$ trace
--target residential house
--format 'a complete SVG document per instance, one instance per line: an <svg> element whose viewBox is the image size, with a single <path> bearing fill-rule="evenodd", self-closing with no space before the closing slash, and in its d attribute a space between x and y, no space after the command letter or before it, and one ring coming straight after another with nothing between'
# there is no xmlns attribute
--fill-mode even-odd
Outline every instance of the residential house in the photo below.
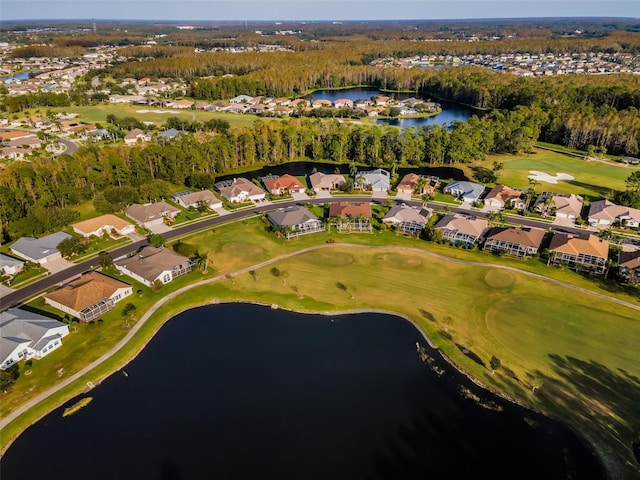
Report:
<svg viewBox="0 0 640 480"><path fill-rule="evenodd" d="M183 191L172 194L171 198L182 207L187 208L193 207L196 208L202 204L206 205L210 209L222 208L222 201L217 198L210 190L204 189L195 192L188 190Z"/></svg>
<svg viewBox="0 0 640 480"><path fill-rule="evenodd" d="M471 203L478 202L484 191L484 186L476 183L464 181L451 181L443 189L444 194L450 194L460 199L464 202Z"/></svg>
<svg viewBox="0 0 640 480"><path fill-rule="evenodd" d="M359 232L372 232L372 225L371 220L372 216L371 209L371 204L368 202L355 203L345 202L330 203L329 212L329 217L340 233L346 231L350 232L354 231Z"/></svg>
<svg viewBox="0 0 640 480"><path fill-rule="evenodd" d="M276 176L266 177L263 179L263 183L268 192L273 195L281 195L297 193L303 193L306 191L306 187L297 177L287 174L280 176Z"/></svg>
<svg viewBox="0 0 640 480"><path fill-rule="evenodd" d="M63 258L61 254L56 247L64 240L71 238L71 235L63 232L58 232L41 238L23 237L17 240L10 248L11 252L18 256L34 263L42 264Z"/></svg>
<svg viewBox="0 0 640 480"><path fill-rule="evenodd" d="M311 187L316 193L323 191L333 191L341 189L345 185L346 181L343 175L339 174L326 174L318 172L309 176Z"/></svg>
<svg viewBox="0 0 640 480"><path fill-rule="evenodd" d="M397 185L397 193L405 193L417 196L429 195L433 196L440 180L435 177L427 177L418 175L414 173L407 173Z"/></svg>
<svg viewBox="0 0 640 480"><path fill-rule="evenodd" d="M312 213L305 208L300 206L291 206L267 213L267 219L278 229L283 230L287 238L296 237L302 235L326 230L323 222Z"/></svg>
<svg viewBox="0 0 640 480"><path fill-rule="evenodd" d="M146 228L164 224L165 218L173 220L178 214L180 210L164 201L159 201L161 202L142 204L134 204L127 208L125 212L126 215L140 225Z"/></svg>
<svg viewBox="0 0 640 480"><path fill-rule="evenodd" d="M606 228L614 225L618 225L636 228L640 227L640 210L629 207L616 205L608 200L601 200L593 203L590 207L588 217L589 225L593 227Z"/></svg>
<svg viewBox="0 0 640 480"><path fill-rule="evenodd" d="M619 278L628 283L633 284L640 284L640 250L634 251L620 251L618 255L618 274Z"/></svg>
<svg viewBox="0 0 640 480"><path fill-rule="evenodd" d="M125 144L129 145L133 145L139 142L147 142L151 140L151 136L146 133L142 130L138 128L133 128L126 136L125 134L124 140Z"/></svg>
<svg viewBox="0 0 640 480"><path fill-rule="evenodd" d="M554 216L558 219L566 219L574 222L580 216L583 206L583 197L573 194L556 194L549 192L544 192L538 196L534 207L537 211L546 216Z"/></svg>
<svg viewBox="0 0 640 480"><path fill-rule="evenodd" d="M480 241L484 232L487 230L489 224L487 220L474 217L456 214L446 214L435 226L435 228L442 231L443 235L443 239L447 240L455 244L462 244L471 246Z"/></svg>
<svg viewBox="0 0 640 480"><path fill-rule="evenodd" d="M24 266L25 262L7 255L0 253L0 272L6 275L15 275L21 271Z"/></svg>
<svg viewBox="0 0 640 480"><path fill-rule="evenodd" d="M354 104L352 100L343 98L344 99L338 99L334 101L334 104L335 108L352 108Z"/></svg>
<svg viewBox="0 0 640 480"><path fill-rule="evenodd" d="M21 360L27 360L31 358L39 359L47 355L62 345L62 338L69 334L69 328L66 324L42 315L18 308L11 308L4 312L0 313L0 369L5 370Z"/></svg>
<svg viewBox="0 0 640 480"><path fill-rule="evenodd" d="M355 186L362 189L369 189L374 192L387 192L390 187L390 174L388 171L381 169L377 169L370 171L358 171L355 177Z"/></svg>
<svg viewBox="0 0 640 480"><path fill-rule="evenodd" d="M265 200L265 192L259 187L249 180L241 177L229 181L225 181L216 183L217 188L223 197L232 203L240 203L249 201L258 202Z"/></svg>
<svg viewBox="0 0 640 480"><path fill-rule="evenodd" d="M25 138L20 138L9 141L9 147L14 147L26 149L37 149L42 147L42 141L35 137L29 137Z"/></svg>
<svg viewBox="0 0 640 480"><path fill-rule="evenodd" d="M158 281L165 284L170 282L179 276L183 275L191 271L192 267L192 262L186 257L166 248L159 248L147 246L132 256L127 258L115 261L114 264L119 271L141 282L148 286L152 286L154 282Z"/></svg>
<svg viewBox="0 0 640 480"><path fill-rule="evenodd" d="M169 102L167 103L167 107L171 108L182 109L188 109L194 106L194 102L187 100L181 99L183 100L178 100Z"/></svg>
<svg viewBox="0 0 640 480"><path fill-rule="evenodd" d="M494 228L486 235L486 239L484 245L484 249L496 253L505 253L512 256L523 257L532 256L538 253L545 234L545 230L534 228Z"/></svg>
<svg viewBox="0 0 640 480"><path fill-rule="evenodd" d="M504 185L497 185L485 196L484 200L485 206L495 209L514 208L520 210L524 210L526 207L526 200L523 199L523 192Z"/></svg>
<svg viewBox="0 0 640 480"><path fill-rule="evenodd" d="M101 216L86 220L72 225L73 230L80 235L86 238L93 236L102 237L105 233L109 234L113 232L120 236L125 236L135 232L135 226L132 224L112 214L107 214Z"/></svg>
<svg viewBox="0 0 640 480"><path fill-rule="evenodd" d="M4 142L8 142L20 139L33 138L36 136L34 133L28 131L18 130L12 131L6 131L0 132L0 141Z"/></svg>
<svg viewBox="0 0 640 480"><path fill-rule="evenodd" d="M128 284L96 272L90 272L56 290L44 295L45 303L46 303L85 322L93 320L115 307L115 304L132 293L132 287Z"/></svg>
<svg viewBox="0 0 640 480"><path fill-rule="evenodd" d="M245 103L251 103L254 99L253 97L246 95L239 95L229 100L229 102L234 104Z"/></svg>
<svg viewBox="0 0 640 480"><path fill-rule="evenodd" d="M14 160L22 160L25 158L25 154L29 154L29 151L20 148L14 147L4 147L0 149L0 157L13 159Z"/></svg>
<svg viewBox="0 0 640 480"><path fill-rule="evenodd" d="M316 109L319 108L330 108L333 106L331 102L331 101L324 99L317 99L319 100L314 100L312 103L312 108Z"/></svg>
<svg viewBox="0 0 640 480"><path fill-rule="evenodd" d="M182 130L178 130L174 128L170 128L158 134L158 139L163 140L172 140L179 136L180 135L186 135L189 133L187 132Z"/></svg>
<svg viewBox="0 0 640 480"><path fill-rule="evenodd" d="M550 253L549 262L555 265L566 265L570 268L580 271L585 270L593 274L603 274L606 272L609 247L609 242L590 234L586 237L565 233L555 233L552 239L549 248Z"/></svg>
<svg viewBox="0 0 640 480"><path fill-rule="evenodd" d="M387 213L382 220L383 223L393 226L398 231L409 234L417 234L423 229L432 213L431 209L425 208L418 209L414 207L395 205Z"/></svg>

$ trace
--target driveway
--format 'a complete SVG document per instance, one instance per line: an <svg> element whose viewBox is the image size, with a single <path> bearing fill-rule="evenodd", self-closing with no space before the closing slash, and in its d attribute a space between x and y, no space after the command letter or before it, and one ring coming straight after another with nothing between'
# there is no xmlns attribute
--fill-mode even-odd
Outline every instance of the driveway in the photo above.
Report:
<svg viewBox="0 0 640 480"><path fill-rule="evenodd" d="M309 196L304 192L300 193L292 193L292 198L297 201L301 201L308 200L309 198Z"/></svg>
<svg viewBox="0 0 640 480"><path fill-rule="evenodd" d="M159 234L163 234L167 232L172 231L171 227L163 223L160 224L151 226L147 226L147 227L152 233Z"/></svg>
<svg viewBox="0 0 640 480"><path fill-rule="evenodd" d="M316 197L314 198L331 198L331 194L330 191L322 190L321 191L316 193Z"/></svg>
<svg viewBox="0 0 640 480"><path fill-rule="evenodd" d="M395 199L398 200L406 201L410 201L412 200L412 196L411 193L403 192L399 192L395 195Z"/></svg>
<svg viewBox="0 0 640 480"><path fill-rule="evenodd" d="M54 274L62 271L75 265L75 264L71 262L64 259L56 259L58 260L49 261L41 266L45 267L51 274Z"/></svg>
<svg viewBox="0 0 640 480"><path fill-rule="evenodd" d="M373 192L372 193L372 198L377 199L384 199L388 198L388 192L385 191L381 192L375 191Z"/></svg>
<svg viewBox="0 0 640 480"><path fill-rule="evenodd" d="M0 298L11 293L15 291L15 290L8 287L0 283Z"/></svg>

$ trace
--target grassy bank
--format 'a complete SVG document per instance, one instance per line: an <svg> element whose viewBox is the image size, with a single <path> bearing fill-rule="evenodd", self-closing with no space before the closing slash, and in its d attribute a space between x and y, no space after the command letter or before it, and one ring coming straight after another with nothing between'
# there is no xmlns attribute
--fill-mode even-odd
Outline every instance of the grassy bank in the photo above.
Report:
<svg viewBox="0 0 640 480"><path fill-rule="evenodd" d="M636 360L640 331L639 312L596 297L512 271L454 261L490 262L537 273L639 304L640 299L621 288L610 292L611 285L596 282L566 270L556 269L537 262L495 257L484 253L431 244L386 232L370 235L313 234L289 242L265 231L263 220L256 218L202 232L185 240L209 255L212 267L206 277L197 271L155 292L141 287L142 296L133 298L139 316L152 305L180 287L217 275L222 279L216 283L195 287L159 307L122 349L85 376L44 401L3 429L2 447L33 421L86 388L87 381L96 383L134 356L165 321L186 308L213 302L246 300L310 312L374 308L396 312L411 318L445 354L470 375L499 392L571 424L589 438L623 478L638 472L632 461L631 444L640 427L635 413L640 402L640 366ZM58 364L68 371L89 363L88 355L96 359L126 335L119 309L106 315L102 324L85 333L87 344L68 336L63 347L41 361L34 361L34 374L20 378L14 392L2 398L2 416L34 395L26 381L55 378ZM376 249L337 245L297 255L237 276L225 275L315 245L324 245L328 238L356 245L380 247ZM492 375L487 365L492 354L501 359L503 367ZM23 392L18 400L10 398L17 392ZM442 259L432 253L448 255ZM39 393L48 386L41 383ZM4 407L9 400L14 408Z"/></svg>

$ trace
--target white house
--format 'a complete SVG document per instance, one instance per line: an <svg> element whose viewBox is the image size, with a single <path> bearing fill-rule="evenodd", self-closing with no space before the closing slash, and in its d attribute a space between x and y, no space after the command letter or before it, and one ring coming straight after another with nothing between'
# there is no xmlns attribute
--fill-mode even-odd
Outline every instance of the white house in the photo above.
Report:
<svg viewBox="0 0 640 480"><path fill-rule="evenodd" d="M96 272L90 272L56 290L44 295L45 303L46 303L85 322L89 322L115 307L115 303L132 294L132 286Z"/></svg>
<svg viewBox="0 0 640 480"><path fill-rule="evenodd" d="M484 186L476 183L464 181L453 181L445 186L443 190L445 194L450 194L461 199L464 202L472 203L478 201L484 191Z"/></svg>
<svg viewBox="0 0 640 480"><path fill-rule="evenodd" d="M41 358L62 345L62 338L69 333L68 325L50 318L31 312L17 308L12 308L0 314L0 369L7 369L19 361L34 358Z"/></svg>
<svg viewBox="0 0 640 480"><path fill-rule="evenodd" d="M125 212L126 215L140 225L148 228L154 226L161 225L164 221L165 218L174 219L181 210L161 200L160 202L144 204L134 204L127 208Z"/></svg>
<svg viewBox="0 0 640 480"><path fill-rule="evenodd" d="M130 145L135 145L138 141L143 142L147 142L151 140L151 136L146 133L142 130L138 128L134 128L134 129L130 131L126 136L125 134L124 140L125 144Z"/></svg>
<svg viewBox="0 0 640 480"><path fill-rule="evenodd" d="M34 263L43 264L63 257L57 249L57 246L64 240L71 238L71 235L63 232L56 232L56 233L43 237L37 239L32 237L23 237L17 240L10 248L11 252L25 259Z"/></svg>
<svg viewBox="0 0 640 480"><path fill-rule="evenodd" d="M159 248L148 246L137 253L130 257L114 262L116 268L123 273L130 276L135 279L148 286L152 286L154 282L159 281L165 284L170 282L177 277L191 271L192 267L192 262L186 257L166 248Z"/></svg>
<svg viewBox="0 0 640 480"><path fill-rule="evenodd" d="M6 255L0 253L0 271L6 275L14 275L18 273L23 267L25 262Z"/></svg>
<svg viewBox="0 0 640 480"><path fill-rule="evenodd" d="M108 214L97 217L73 224L72 227L75 232L86 238L93 236L100 237L105 233L110 233L114 231L121 236L125 236L135 232L135 226L132 224L112 214Z"/></svg>
<svg viewBox="0 0 640 480"><path fill-rule="evenodd" d="M231 203L240 203L250 201L256 202L265 201L266 192L252 182L244 178L237 178L229 181L218 182L216 185L220 193Z"/></svg>
<svg viewBox="0 0 640 480"><path fill-rule="evenodd" d="M637 228L640 224L640 210L629 207L617 205L607 200L602 200L592 203L589 210L588 219L589 225L594 227L605 228L610 226L616 224Z"/></svg>
<svg viewBox="0 0 640 480"><path fill-rule="evenodd" d="M194 207L204 204L211 209L222 208L222 201L217 198L210 190L206 189L194 192L190 190L181 191L171 195L172 199L181 206L185 208Z"/></svg>
<svg viewBox="0 0 640 480"><path fill-rule="evenodd" d="M359 188L363 189L367 188L374 192L385 192L389 190L390 186L390 174L387 170L380 169L369 171L358 171L355 177L355 185Z"/></svg>

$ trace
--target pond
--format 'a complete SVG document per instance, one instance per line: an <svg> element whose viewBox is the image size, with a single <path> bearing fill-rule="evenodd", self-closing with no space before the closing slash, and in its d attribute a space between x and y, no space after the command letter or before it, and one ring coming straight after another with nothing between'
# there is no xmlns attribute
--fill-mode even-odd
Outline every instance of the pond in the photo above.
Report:
<svg viewBox="0 0 640 480"><path fill-rule="evenodd" d="M594 456L565 426L484 392L440 359L411 324L397 317L373 313L342 316L303 315L254 305L232 304L195 308L173 317L157 334L134 361L90 391L94 401L71 416L62 418L62 410L78 399L52 412L23 433L8 450L2 460L2 480L47 478L82 479L230 479L253 478L296 479L382 479L455 478L529 479L602 478ZM416 341L435 359L431 367L418 356ZM469 397L476 395L492 406L488 408ZM440 377L435 371L440 367L446 371Z"/></svg>
<svg viewBox="0 0 640 480"><path fill-rule="evenodd" d="M397 119L376 119L375 123L395 126L399 126L403 128L414 126L423 126L435 124L445 124L450 125L454 120L463 121L467 121L475 112L470 108L457 104L449 102L439 102L442 107L442 111L437 115L429 117ZM380 90L369 88L354 88L350 89L330 90L319 90L308 96L306 98L312 101L322 99L328 100L332 102L336 100L345 98L350 100L369 99L374 96L386 95L401 100L412 97L421 98L419 95L408 93L401 93L381 92Z"/></svg>

